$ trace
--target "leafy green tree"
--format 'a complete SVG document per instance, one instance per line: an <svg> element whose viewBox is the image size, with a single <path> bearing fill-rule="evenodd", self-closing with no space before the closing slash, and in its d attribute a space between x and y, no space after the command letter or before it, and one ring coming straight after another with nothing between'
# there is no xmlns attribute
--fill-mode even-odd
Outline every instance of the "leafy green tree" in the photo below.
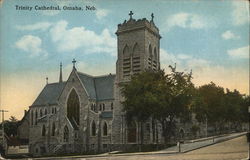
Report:
<svg viewBox="0 0 250 160"><path fill-rule="evenodd" d="M248 108L250 105L250 97L249 95L245 96L247 95L243 95L242 97L241 106L240 104L239 114L238 118L240 122L245 123L249 123L249 115Z"/></svg>
<svg viewBox="0 0 250 160"><path fill-rule="evenodd" d="M19 121L13 116L12 116L8 119L10 120L5 120L4 123L4 131L7 136L16 136L17 134L17 130L19 123ZM2 124L1 125L2 127Z"/></svg>
<svg viewBox="0 0 250 160"><path fill-rule="evenodd" d="M155 106L159 104L158 97L158 89L159 81L161 81L164 77L164 71L152 72L154 71L148 71L132 76L131 81L127 83L122 84L122 93L125 98L124 102L122 102L122 103L126 112L126 118L129 125L131 121L135 120L139 123L141 136L141 140L143 140L143 124L144 124L146 120L148 120L155 110ZM143 141L141 141L142 145Z"/></svg>
<svg viewBox="0 0 250 160"><path fill-rule="evenodd" d="M171 136L175 134L175 122L176 118L188 119L189 111L190 106L192 97L192 93L194 89L194 85L191 81L191 73L177 72L175 67L169 66L171 70L170 74L165 75L165 71L161 70L157 72L149 71L143 72L137 75L132 76L131 81L122 85L122 92L125 99L123 103L124 109L126 112L127 121L131 123L131 120L135 119L139 122L141 130L141 139L143 139L143 134L142 129L143 123L149 119L150 116L153 120L157 120L161 123L163 130L163 134L166 144Z"/></svg>
<svg viewBox="0 0 250 160"><path fill-rule="evenodd" d="M16 117L14 116L10 116L9 120L12 122L17 122L18 121Z"/></svg>
<svg viewBox="0 0 250 160"><path fill-rule="evenodd" d="M171 72L165 76L165 80L160 82L161 86L157 89L159 90L158 100L160 104L155 107L155 110L153 116L158 120L159 120L162 126L163 130L163 134L165 141L166 144L172 136L175 135L175 120L178 118L189 120L189 115L190 107L192 100L192 95L194 91L194 86L192 82L191 81L192 77L192 73L188 73L180 72L176 71L176 65L175 67L169 66L171 70Z"/></svg>

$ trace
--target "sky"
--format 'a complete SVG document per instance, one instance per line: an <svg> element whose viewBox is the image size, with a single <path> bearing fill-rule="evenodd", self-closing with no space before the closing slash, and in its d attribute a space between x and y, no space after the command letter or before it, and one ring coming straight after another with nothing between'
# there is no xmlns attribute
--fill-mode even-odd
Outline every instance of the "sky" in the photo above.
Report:
<svg viewBox="0 0 250 160"><path fill-rule="evenodd" d="M118 0L6 0L1 2L0 15L0 108L8 110L5 119L12 115L21 120L24 113L34 101L46 84L46 76L50 84L59 81L59 66L61 61L63 65L63 80L66 81L72 69L72 61L74 57L77 61L76 66L77 70L92 75L103 75L115 72L115 65L117 57L117 38L115 33L119 23L129 19L128 11L134 11L133 19L139 19L144 18L151 19L150 13L154 13L154 21L160 31L161 38L160 45L160 56L161 68L168 71L168 66L176 63L178 71L188 72L192 69L194 83L197 87L212 82L230 90L237 89L243 94L249 94L249 2L244 0L128 0L124 1ZM34 10L35 5L40 6L60 6L60 11ZM63 10L63 6L82 7L82 11ZM27 10L17 10L17 6L26 6L33 7L31 11ZM94 6L95 10L85 10L86 6Z"/></svg>

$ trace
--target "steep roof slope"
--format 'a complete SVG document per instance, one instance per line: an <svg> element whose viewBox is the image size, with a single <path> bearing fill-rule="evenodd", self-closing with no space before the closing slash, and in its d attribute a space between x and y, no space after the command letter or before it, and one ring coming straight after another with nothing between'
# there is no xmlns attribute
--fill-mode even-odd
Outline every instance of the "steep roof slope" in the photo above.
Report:
<svg viewBox="0 0 250 160"><path fill-rule="evenodd" d="M79 75L80 79L85 87L91 99L95 99L98 101L112 99L114 99L114 95L113 91L114 87L115 75L111 75L99 76L96 77L92 76L79 72L76 73Z"/></svg>
<svg viewBox="0 0 250 160"><path fill-rule="evenodd" d="M62 92L63 89L66 83L67 82L63 82L59 83L55 83L47 84L36 99L32 105L33 106L37 106L51 104L56 104L61 92Z"/></svg>

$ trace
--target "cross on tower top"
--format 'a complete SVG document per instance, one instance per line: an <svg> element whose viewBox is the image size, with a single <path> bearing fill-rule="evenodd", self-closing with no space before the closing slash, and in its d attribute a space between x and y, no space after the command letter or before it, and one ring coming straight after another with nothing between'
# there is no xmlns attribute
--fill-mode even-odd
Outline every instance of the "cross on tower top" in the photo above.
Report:
<svg viewBox="0 0 250 160"><path fill-rule="evenodd" d="M73 64L73 68L75 68L75 66L76 60L74 58L72 62Z"/></svg>
<svg viewBox="0 0 250 160"><path fill-rule="evenodd" d="M130 18L131 20L132 18L133 13L134 14L131 10L129 14Z"/></svg>

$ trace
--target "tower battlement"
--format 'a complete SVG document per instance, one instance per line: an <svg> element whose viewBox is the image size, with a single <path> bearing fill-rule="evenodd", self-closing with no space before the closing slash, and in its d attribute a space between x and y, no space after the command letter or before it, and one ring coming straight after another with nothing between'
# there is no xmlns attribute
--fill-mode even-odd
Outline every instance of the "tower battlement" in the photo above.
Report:
<svg viewBox="0 0 250 160"><path fill-rule="evenodd" d="M118 82L128 81L133 74L137 74L144 71L149 69L155 71L160 70L160 39L161 37L159 33L159 29L157 27L154 23L154 15L152 12L150 21L145 18L136 20L132 17L134 12L130 11L129 16L130 16L129 20L125 20L123 24L118 24L118 28L116 33L117 37L118 51L118 55L116 73Z"/></svg>
<svg viewBox="0 0 250 160"><path fill-rule="evenodd" d="M152 15L151 14L152 18L150 21L145 18L136 20L137 19L133 19L131 15L131 18L128 20L123 20L125 21L121 24L118 24L118 29L116 33L118 35L122 33L128 32L128 31L130 32L134 30L145 29L149 30L151 32L157 36L157 37L161 38L161 36L160 36L158 27L154 24L153 17L153 13Z"/></svg>

